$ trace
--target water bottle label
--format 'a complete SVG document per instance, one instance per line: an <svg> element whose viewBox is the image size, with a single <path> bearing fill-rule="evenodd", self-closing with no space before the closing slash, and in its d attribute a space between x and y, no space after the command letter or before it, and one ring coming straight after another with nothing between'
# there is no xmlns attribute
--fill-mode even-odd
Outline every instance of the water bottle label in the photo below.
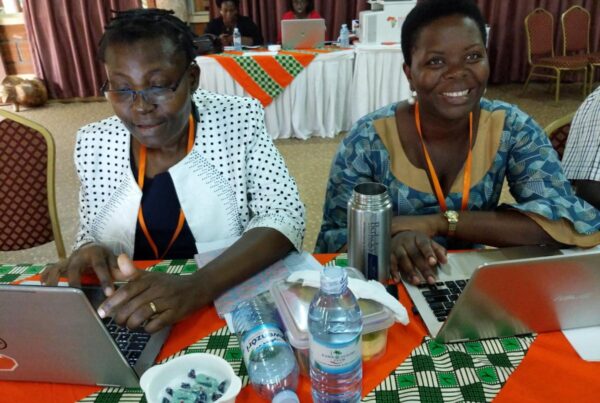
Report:
<svg viewBox="0 0 600 403"><path fill-rule="evenodd" d="M318 367L321 371L332 374L339 374L346 373L355 369L356 364L361 360L361 352L360 335L350 342L342 344L336 343L318 343L311 335L309 338L309 352L311 365Z"/></svg>
<svg viewBox="0 0 600 403"><path fill-rule="evenodd" d="M285 344L284 334L278 327L272 324L263 324L254 328L244 335L242 343L242 348L245 362L248 363L250 355L255 351L258 351L267 345Z"/></svg>

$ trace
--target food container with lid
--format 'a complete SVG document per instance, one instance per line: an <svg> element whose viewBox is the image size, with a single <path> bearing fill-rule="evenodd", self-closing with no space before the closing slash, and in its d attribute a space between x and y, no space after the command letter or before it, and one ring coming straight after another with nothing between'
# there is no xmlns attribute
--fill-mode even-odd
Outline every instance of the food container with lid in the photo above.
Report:
<svg viewBox="0 0 600 403"><path fill-rule="evenodd" d="M293 348L302 374L309 376L309 346L308 323L308 312L311 301L319 289L304 286L300 283L289 283L282 280L274 283L270 290L286 330L286 335ZM362 356L364 362L376 359L382 356L386 350L388 328L392 326L394 322L393 314L380 303L365 299L359 299L358 302L363 315ZM350 277L365 279L361 273L355 269L347 268Z"/></svg>

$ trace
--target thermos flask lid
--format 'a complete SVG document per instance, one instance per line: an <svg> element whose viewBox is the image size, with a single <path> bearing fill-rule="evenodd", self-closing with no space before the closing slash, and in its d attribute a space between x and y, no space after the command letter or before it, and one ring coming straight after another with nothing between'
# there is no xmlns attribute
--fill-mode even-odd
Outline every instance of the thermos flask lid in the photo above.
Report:
<svg viewBox="0 0 600 403"><path fill-rule="evenodd" d="M386 186L380 183L372 182L363 182L355 186L352 196L348 202L354 204L356 208L363 208L367 209L385 207L383 208L391 207L391 200L388 194Z"/></svg>
<svg viewBox="0 0 600 403"><path fill-rule="evenodd" d="M373 182L362 182L364 183L357 184L354 188L354 192L364 195L369 196L373 196L382 194L387 193L387 187L381 183Z"/></svg>

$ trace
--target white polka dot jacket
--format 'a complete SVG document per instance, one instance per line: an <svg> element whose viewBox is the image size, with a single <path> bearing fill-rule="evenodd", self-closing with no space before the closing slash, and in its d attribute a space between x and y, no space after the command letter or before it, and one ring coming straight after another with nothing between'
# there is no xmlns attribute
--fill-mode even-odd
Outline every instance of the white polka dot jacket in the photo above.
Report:
<svg viewBox="0 0 600 403"><path fill-rule="evenodd" d="M304 207L300 200L295 182L290 175L281 155L266 132L264 124L264 111L259 102L250 98L219 95L199 89L192 97L199 114L194 147L184 159L169 169L179 201L199 250L204 249L201 245L239 236L246 231L258 227L273 228L287 237L297 250L301 250L305 227ZM77 134L74 158L80 185L79 227L74 249L86 243L95 242L104 244L116 254L123 253L133 256L137 216L142 194L133 175L130 162L130 133L117 117L113 117L84 126Z"/></svg>

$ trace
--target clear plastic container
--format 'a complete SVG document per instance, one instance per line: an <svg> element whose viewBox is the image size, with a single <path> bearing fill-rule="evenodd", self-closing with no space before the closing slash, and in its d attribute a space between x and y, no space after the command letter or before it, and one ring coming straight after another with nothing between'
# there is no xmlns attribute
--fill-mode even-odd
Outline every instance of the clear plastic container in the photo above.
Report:
<svg viewBox="0 0 600 403"><path fill-rule="evenodd" d="M286 337L293 348L297 359L301 374L308 376L310 367L309 358L308 321L308 309L314 295L319 289L309 287L305 287L298 283L288 283L284 281L275 282L270 290L286 330ZM393 314L386 308L375 301L360 299L359 303L363 316L362 353L363 363L380 357L386 352L388 328L392 326L394 322ZM346 268L349 272L349 277L365 279L361 273L352 268Z"/></svg>

